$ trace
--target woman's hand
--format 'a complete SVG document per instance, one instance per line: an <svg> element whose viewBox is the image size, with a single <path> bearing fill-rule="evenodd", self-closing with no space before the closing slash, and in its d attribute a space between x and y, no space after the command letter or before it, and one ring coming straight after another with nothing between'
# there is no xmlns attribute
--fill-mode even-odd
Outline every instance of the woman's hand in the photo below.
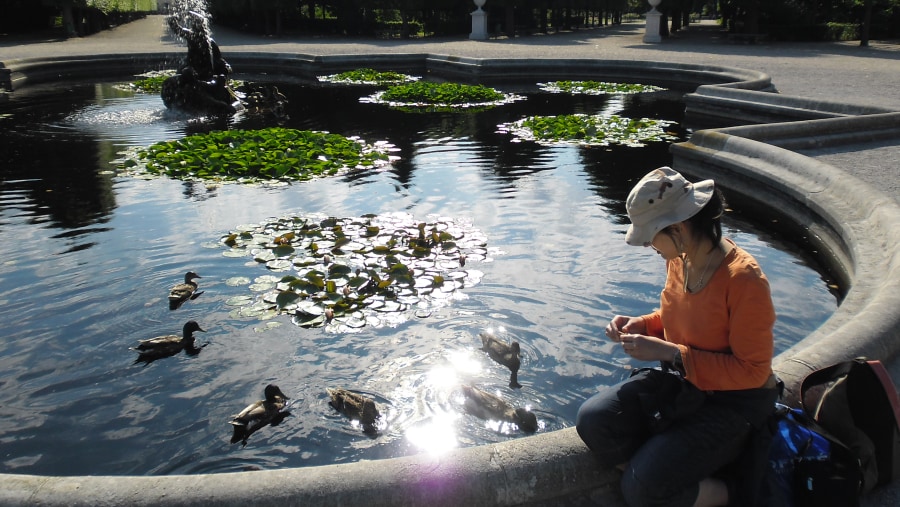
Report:
<svg viewBox="0 0 900 507"><path fill-rule="evenodd" d="M605 328L606 335L614 341L620 342L623 333L635 333L642 334L646 332L646 326L643 319L639 317L632 317L616 315Z"/></svg>
<svg viewBox="0 0 900 507"><path fill-rule="evenodd" d="M667 361L671 360L677 350L677 346L669 342L655 337L638 334L628 334L622 333L620 339L624 352L633 358L644 361Z"/></svg>

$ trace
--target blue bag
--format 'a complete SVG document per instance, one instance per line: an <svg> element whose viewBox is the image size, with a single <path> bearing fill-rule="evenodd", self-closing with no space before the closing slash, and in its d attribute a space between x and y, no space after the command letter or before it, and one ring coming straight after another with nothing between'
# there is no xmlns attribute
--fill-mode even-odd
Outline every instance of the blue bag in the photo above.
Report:
<svg viewBox="0 0 900 507"><path fill-rule="evenodd" d="M801 410L776 403L776 426L770 448L769 458L776 486L793 506L830 506L853 507L858 505L862 484L862 474L859 461L847 447L821 427Z"/></svg>

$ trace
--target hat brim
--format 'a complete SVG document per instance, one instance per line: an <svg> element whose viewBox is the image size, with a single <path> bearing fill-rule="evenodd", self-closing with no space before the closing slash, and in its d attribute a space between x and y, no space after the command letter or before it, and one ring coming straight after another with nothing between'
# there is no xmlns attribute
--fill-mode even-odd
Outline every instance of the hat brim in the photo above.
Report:
<svg viewBox="0 0 900 507"><path fill-rule="evenodd" d="M677 207L668 213L658 216L644 224L630 224L626 232L625 240L628 245L635 246L646 246L650 244L657 233L668 226L687 220L699 212L709 201L713 196L715 185L714 181L709 179L693 183L691 190L682 197Z"/></svg>

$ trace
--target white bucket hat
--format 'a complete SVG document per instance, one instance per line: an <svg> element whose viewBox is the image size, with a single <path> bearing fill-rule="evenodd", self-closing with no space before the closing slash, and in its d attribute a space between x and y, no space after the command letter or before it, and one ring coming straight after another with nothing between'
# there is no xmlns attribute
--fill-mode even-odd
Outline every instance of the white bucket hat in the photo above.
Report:
<svg viewBox="0 0 900 507"><path fill-rule="evenodd" d="M626 201L626 208L631 224L626 233L626 243L633 246L647 246L658 232L668 226L689 219L702 209L714 194L714 180L705 180L695 183L688 182L680 173L668 167L661 167L645 175L630 192Z"/></svg>

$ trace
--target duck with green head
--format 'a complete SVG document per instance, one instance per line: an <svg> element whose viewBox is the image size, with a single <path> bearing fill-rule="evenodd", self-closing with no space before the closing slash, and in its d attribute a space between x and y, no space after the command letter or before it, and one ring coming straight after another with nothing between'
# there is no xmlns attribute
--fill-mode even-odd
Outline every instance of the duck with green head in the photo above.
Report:
<svg viewBox="0 0 900 507"><path fill-rule="evenodd" d="M130 349L139 352L139 356L134 363L144 362L148 364L155 360L175 355L183 350L190 355L196 355L205 345L198 347L195 346L195 338L193 333L197 331L205 332L196 321L190 320L184 324L181 336L173 334L155 337L150 339L140 340L137 346Z"/></svg>
<svg viewBox="0 0 900 507"><path fill-rule="evenodd" d="M285 410L288 398L277 385L269 384L264 389L264 399L251 403L229 421L233 428L233 435L230 443L242 442L245 446L248 439L254 432L267 425L277 425L290 413Z"/></svg>
<svg viewBox="0 0 900 507"><path fill-rule="evenodd" d="M188 271L184 276L184 281L175 285L170 289L168 297L170 309L176 309L189 299L193 300L203 292L196 292L198 288L198 284L194 280L203 277L192 271Z"/></svg>

